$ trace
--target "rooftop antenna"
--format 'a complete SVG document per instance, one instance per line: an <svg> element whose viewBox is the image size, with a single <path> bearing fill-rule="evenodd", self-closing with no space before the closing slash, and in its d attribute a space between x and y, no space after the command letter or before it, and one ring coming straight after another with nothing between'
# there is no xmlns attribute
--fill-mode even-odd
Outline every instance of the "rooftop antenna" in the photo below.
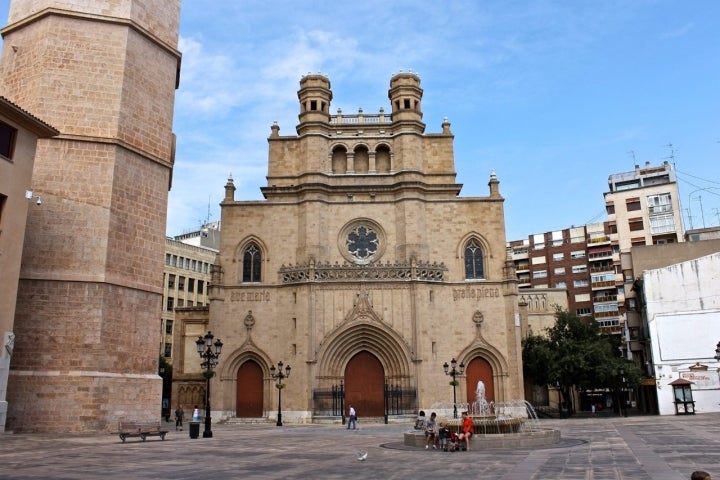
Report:
<svg viewBox="0 0 720 480"><path fill-rule="evenodd" d="M209 224L211 215L211 197L209 194L208 199L208 210L206 219L205 223L206 225Z"/></svg>
<svg viewBox="0 0 720 480"><path fill-rule="evenodd" d="M632 158L633 160L633 166L635 167L639 166L638 165L636 161L636 158L634 150L631 150L627 152Z"/></svg>
<svg viewBox="0 0 720 480"><path fill-rule="evenodd" d="M690 231L691 230L693 230L693 224L692 222L693 216L692 216L690 208L686 208L685 210L688 221Z"/></svg>
<svg viewBox="0 0 720 480"><path fill-rule="evenodd" d="M675 162L675 151L674 147L672 143L669 143L665 146L670 148L670 156L668 157L663 158L665 159L669 159L674 168L676 167Z"/></svg>
<svg viewBox="0 0 720 480"><path fill-rule="evenodd" d="M720 209L716 208L712 208L713 212L716 216L718 220L717 219L719 227L720 225Z"/></svg>

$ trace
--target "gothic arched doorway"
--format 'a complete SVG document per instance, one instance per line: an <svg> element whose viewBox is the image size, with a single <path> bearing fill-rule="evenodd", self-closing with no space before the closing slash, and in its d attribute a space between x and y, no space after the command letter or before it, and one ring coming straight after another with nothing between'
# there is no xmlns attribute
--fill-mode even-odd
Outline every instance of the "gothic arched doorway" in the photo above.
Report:
<svg viewBox="0 0 720 480"><path fill-rule="evenodd" d="M239 367L237 375L236 412L237 417L247 417L255 418L263 416L263 373L261 368L254 360L248 360Z"/></svg>
<svg viewBox="0 0 720 480"><path fill-rule="evenodd" d="M384 417L384 392L385 378L384 369L380 361L372 354L366 351L361 351L353 356L348 363L345 370L345 399L346 411L350 405L354 406L359 417Z"/></svg>
<svg viewBox="0 0 720 480"><path fill-rule="evenodd" d="M493 373L491 365L484 358L476 357L466 367L466 382L467 399L468 403L472 403L476 401L476 390L479 381L483 381L485 388L485 398L488 403L495 401Z"/></svg>

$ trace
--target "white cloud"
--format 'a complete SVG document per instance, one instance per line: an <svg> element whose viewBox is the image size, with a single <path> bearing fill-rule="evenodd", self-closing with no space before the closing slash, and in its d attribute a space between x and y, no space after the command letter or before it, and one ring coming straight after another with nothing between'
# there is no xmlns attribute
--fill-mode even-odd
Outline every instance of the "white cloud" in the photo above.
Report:
<svg viewBox="0 0 720 480"><path fill-rule="evenodd" d="M693 22L689 22L673 30L667 31L661 34L661 38L666 39L673 39L681 37L686 35L686 34L694 29L695 25Z"/></svg>

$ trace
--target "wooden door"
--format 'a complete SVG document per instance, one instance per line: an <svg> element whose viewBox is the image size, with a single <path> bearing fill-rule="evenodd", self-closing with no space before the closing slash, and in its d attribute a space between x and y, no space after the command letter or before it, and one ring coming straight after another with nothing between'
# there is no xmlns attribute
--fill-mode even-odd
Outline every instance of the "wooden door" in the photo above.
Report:
<svg viewBox="0 0 720 480"><path fill-rule="evenodd" d="M263 376L261 367L255 361L249 360L242 364L238 371L237 378L236 411L237 417L248 417L255 418L263 416Z"/></svg>
<svg viewBox="0 0 720 480"><path fill-rule="evenodd" d="M366 417L384 417L384 392L385 378L383 366L375 356L366 351L362 351L352 357L346 367L345 374L345 400L346 416L351 404L355 409L359 418Z"/></svg>
<svg viewBox="0 0 720 480"><path fill-rule="evenodd" d="M488 403L493 402L495 399L493 375L492 368L488 362L484 358L477 357L470 362L466 368L466 380L467 402L472 403L476 401L476 390L479 381L483 381L485 388L485 398Z"/></svg>

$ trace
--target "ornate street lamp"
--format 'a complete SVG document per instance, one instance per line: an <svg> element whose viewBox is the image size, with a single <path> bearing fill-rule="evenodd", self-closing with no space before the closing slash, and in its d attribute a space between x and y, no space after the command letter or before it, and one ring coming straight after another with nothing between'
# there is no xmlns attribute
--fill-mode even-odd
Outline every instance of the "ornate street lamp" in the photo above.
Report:
<svg viewBox="0 0 720 480"><path fill-rule="evenodd" d="M212 438L210 408L210 380L216 373L212 370L218 365L218 358L221 353L223 343L218 339L213 343L214 335L209 331L204 337L200 336L196 342L197 349L198 353L203 360L201 364L201 368L206 370L203 374L206 379L205 418L205 428L203 434L203 438Z"/></svg>
<svg viewBox="0 0 720 480"><path fill-rule="evenodd" d="M289 365L285 366L285 370L283 373L283 367L284 365L282 361L279 361L277 371L275 366L271 366L270 369L271 377L277 381L275 386L278 390L278 408L277 421L276 426L282 426L281 399L281 394L282 390L285 386L282 379L288 378L291 372L291 368Z"/></svg>
<svg viewBox="0 0 720 480"><path fill-rule="evenodd" d="M718 361L720 361L720 342L718 342L718 343L715 350L715 354L714 358Z"/></svg>
<svg viewBox="0 0 720 480"><path fill-rule="evenodd" d="M466 366L462 363L459 364L459 370L457 369L458 365L456 359L454 358L450 361L450 366L446 361L443 365L443 368L446 375L450 375L452 378L451 384L453 388L453 414L454 418L458 418L456 396L456 388L458 384L456 377L463 374Z"/></svg>

